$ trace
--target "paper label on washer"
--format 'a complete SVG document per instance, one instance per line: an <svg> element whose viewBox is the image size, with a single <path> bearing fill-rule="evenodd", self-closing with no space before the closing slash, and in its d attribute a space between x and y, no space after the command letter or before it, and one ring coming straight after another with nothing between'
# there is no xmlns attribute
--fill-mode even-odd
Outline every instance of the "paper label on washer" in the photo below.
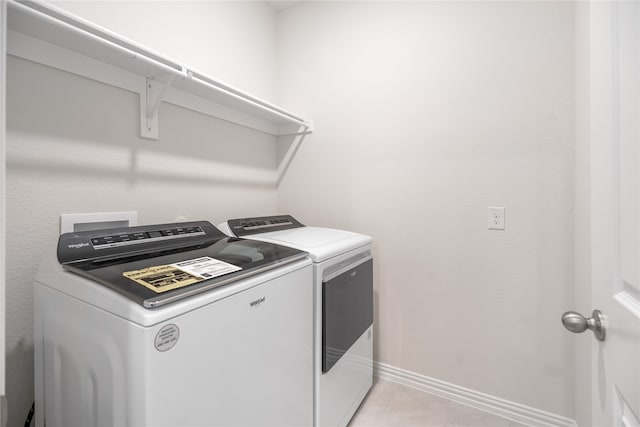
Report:
<svg viewBox="0 0 640 427"><path fill-rule="evenodd" d="M158 332L155 337L155 348L159 351L163 352L169 350L175 346L180 336L180 331L178 326L174 324L169 324L162 327Z"/></svg>
<svg viewBox="0 0 640 427"><path fill-rule="evenodd" d="M133 281L152 290L157 293L165 292L187 286L233 272L241 270L242 268L211 257L203 257L172 264L148 267L143 269L123 272L123 275Z"/></svg>

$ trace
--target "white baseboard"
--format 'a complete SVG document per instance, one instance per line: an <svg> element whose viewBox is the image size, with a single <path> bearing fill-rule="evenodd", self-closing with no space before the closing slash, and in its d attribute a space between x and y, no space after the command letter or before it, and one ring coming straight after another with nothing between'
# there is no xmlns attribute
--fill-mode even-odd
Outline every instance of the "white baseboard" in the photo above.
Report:
<svg viewBox="0 0 640 427"><path fill-rule="evenodd" d="M459 386L379 362L374 362L374 375L380 378L426 392L478 409L485 411L519 423L534 427L577 427L576 421L569 418L547 412Z"/></svg>

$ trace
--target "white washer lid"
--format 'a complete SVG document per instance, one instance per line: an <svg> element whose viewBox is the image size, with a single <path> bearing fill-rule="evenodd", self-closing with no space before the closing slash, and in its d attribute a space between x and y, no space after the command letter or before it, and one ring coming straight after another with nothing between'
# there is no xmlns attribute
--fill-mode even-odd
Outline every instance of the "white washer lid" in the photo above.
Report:
<svg viewBox="0 0 640 427"><path fill-rule="evenodd" d="M308 252L314 262L321 262L327 259L370 244L372 243L372 237L365 235L346 231L327 228L311 227L302 227L285 230L263 233L247 236L244 238L259 240L279 244Z"/></svg>

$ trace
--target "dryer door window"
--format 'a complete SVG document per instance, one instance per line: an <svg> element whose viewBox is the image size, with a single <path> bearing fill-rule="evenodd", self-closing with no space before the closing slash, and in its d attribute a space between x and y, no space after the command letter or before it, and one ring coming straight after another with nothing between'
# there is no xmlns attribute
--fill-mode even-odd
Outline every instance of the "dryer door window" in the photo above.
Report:
<svg viewBox="0 0 640 427"><path fill-rule="evenodd" d="M373 260L369 259L348 269L339 275L323 281L322 286L322 372L328 372L349 349L354 342L366 331L373 322Z"/></svg>

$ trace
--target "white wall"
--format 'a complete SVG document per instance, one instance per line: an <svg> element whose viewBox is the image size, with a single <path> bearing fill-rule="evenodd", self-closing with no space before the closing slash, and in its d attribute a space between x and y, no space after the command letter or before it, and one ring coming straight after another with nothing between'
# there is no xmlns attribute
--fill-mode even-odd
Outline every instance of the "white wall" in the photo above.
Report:
<svg viewBox="0 0 640 427"><path fill-rule="evenodd" d="M349 229L373 235L376 242L375 298L376 360L563 416L573 417L573 342L559 323L560 314L573 306L574 111L573 4L569 2L308 2L280 13L278 29L278 103L304 112L315 121L315 133L302 145L278 191L278 211L296 213L300 220L310 224ZM487 206L506 206L506 231L487 231Z"/></svg>
<svg viewBox="0 0 640 427"><path fill-rule="evenodd" d="M39 262L45 256L52 256L61 213L137 210L141 224L175 221L179 216L193 220L208 219L215 224L230 217L275 213L277 198L275 185L253 178L276 168L275 138L167 104L160 106L160 141L139 139L139 111L137 95L99 83L9 56L7 95L8 156L7 315L7 426L22 425L33 400L33 282ZM63 5L71 10L153 48L199 68L204 72L271 101L275 92L275 14L262 3L226 3L132 2L120 3L70 2Z"/></svg>
<svg viewBox="0 0 640 427"><path fill-rule="evenodd" d="M268 101L273 101L275 96L276 55L274 55L276 15L273 10L262 1L194 1L188 0L170 1L120 0L96 1L55 1L51 3L143 45L207 75Z"/></svg>
<svg viewBox="0 0 640 427"><path fill-rule="evenodd" d="M574 295L575 301L571 309L581 313L590 313L593 309L591 294L591 217L590 213L591 203L591 169L590 120L590 99L589 95L590 87L590 35L589 14L590 6L588 2L575 3L575 52L576 94L575 175L575 224ZM575 416L578 426L592 426L591 408L592 404L592 372L591 368L593 337L586 338L578 335L571 338L575 344Z"/></svg>

